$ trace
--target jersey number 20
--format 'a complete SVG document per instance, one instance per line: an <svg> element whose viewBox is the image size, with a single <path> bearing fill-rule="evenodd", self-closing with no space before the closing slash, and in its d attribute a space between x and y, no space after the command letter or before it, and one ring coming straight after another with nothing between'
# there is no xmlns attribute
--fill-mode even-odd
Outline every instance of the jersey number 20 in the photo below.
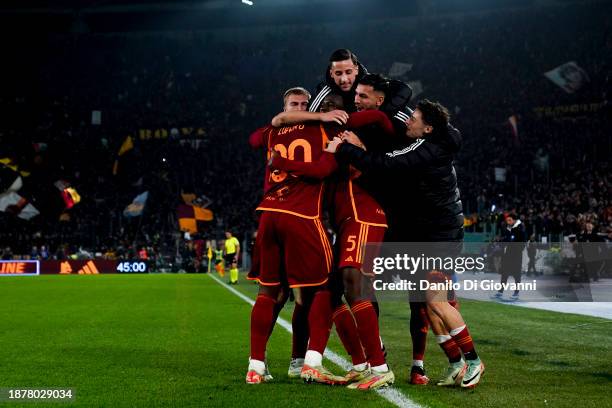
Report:
<svg viewBox="0 0 612 408"><path fill-rule="evenodd" d="M310 143L306 140L301 138L292 141L287 148L284 144L278 144L274 145L273 149L279 153L281 157L286 158L290 160L295 160L295 155L297 147L301 147L303 152L303 162L308 163L312 162L312 149ZM270 175L271 181L278 183L286 179L287 175L287 172L280 170L274 170Z"/></svg>

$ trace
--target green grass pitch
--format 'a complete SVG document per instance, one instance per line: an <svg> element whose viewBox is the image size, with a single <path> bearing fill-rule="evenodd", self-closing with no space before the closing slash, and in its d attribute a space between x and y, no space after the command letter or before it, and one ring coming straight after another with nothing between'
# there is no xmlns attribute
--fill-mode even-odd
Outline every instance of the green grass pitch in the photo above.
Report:
<svg viewBox="0 0 612 408"><path fill-rule="evenodd" d="M344 388L304 384L286 377L291 337L283 328L277 326L268 347L268 359L274 382L251 387L244 383L249 350L249 322L251 306L205 275L102 275L82 276L0 277L0 388L75 388L77 401L66 405L48 402L20 404L26 406L133 407L284 406L383 407L392 405L375 393L351 391ZM487 369L481 384L473 391L407 385L411 346L408 329L408 306L405 300L397 298L382 301L382 334L389 352L389 361L396 374L396 388L418 404L431 407L608 407L612 382L612 325L609 320L513 307L503 304L462 301L462 309ZM442 353L431 336L426 357L427 372L434 378L443 370L445 363ZM236 288L251 297L255 295L257 287L243 280ZM340 355L345 356L334 333L329 346ZM289 321L292 307L290 303L281 316ZM0 406L21 406L12 402L0 402ZM332 371L340 372L338 368L327 362Z"/></svg>

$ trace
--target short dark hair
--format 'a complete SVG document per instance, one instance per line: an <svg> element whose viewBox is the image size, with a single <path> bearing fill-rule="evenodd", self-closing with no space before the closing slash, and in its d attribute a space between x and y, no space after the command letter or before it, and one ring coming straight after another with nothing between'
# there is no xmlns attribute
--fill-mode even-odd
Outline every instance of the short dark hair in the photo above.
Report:
<svg viewBox="0 0 612 408"><path fill-rule="evenodd" d="M433 102L427 99L425 99L418 102L416 107L422 114L422 118L424 123L431 126L437 130L441 130L446 129L450 119L450 114L447 108L437 102Z"/></svg>
<svg viewBox="0 0 612 408"><path fill-rule="evenodd" d="M348 49L336 49L331 55L329 59L330 65L332 62L343 61L349 59L356 65L358 65L358 59L356 55Z"/></svg>
<svg viewBox="0 0 612 408"><path fill-rule="evenodd" d="M384 93L386 96L389 86L389 80L383 76L379 74L368 73L359 80L358 84L371 86L376 91Z"/></svg>
<svg viewBox="0 0 612 408"><path fill-rule="evenodd" d="M325 111L328 111L336 109L344 109L344 102L341 96L333 93L330 93L322 100L319 108L322 112L325 108Z"/></svg>

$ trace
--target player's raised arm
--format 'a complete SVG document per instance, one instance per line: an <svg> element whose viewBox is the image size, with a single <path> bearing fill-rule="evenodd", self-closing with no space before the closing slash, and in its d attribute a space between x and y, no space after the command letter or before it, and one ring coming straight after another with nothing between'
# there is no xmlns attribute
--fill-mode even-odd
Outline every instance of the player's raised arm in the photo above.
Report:
<svg viewBox="0 0 612 408"><path fill-rule="evenodd" d="M329 112L319 112L297 111L289 111L280 113L273 118L271 122L272 126L277 127L305 122L308 121L318 121L330 123L331 122L343 125L347 123L349 116L344 110L334 110Z"/></svg>
<svg viewBox="0 0 612 408"><path fill-rule="evenodd" d="M349 163L363 172L380 171L395 171L408 170L421 166L425 166L435 162L443 162L452 161L461 144L461 137L459 131L448 124L448 112L439 110L436 105L428 101L423 101L406 122L407 129L406 133L407 139L411 142L401 149L386 153L376 152L367 152L348 139L348 143L336 143L335 147L336 157L340 163Z"/></svg>
<svg viewBox="0 0 612 408"><path fill-rule="evenodd" d="M386 135L394 135L394 128L392 122L384 112L377 110L365 110L357 112L351 114L347 122L347 128L351 128L354 129L369 125L378 125Z"/></svg>
<svg viewBox="0 0 612 408"><path fill-rule="evenodd" d="M361 147L348 143L341 143L336 151L337 159L340 163L345 163L350 164L365 173L373 171L385 171L407 170L431 163L436 160L441 160L446 156L452 159L452 156L434 144L421 139L404 149L386 153L374 152L367 152ZM410 150L412 146L415 150Z"/></svg>

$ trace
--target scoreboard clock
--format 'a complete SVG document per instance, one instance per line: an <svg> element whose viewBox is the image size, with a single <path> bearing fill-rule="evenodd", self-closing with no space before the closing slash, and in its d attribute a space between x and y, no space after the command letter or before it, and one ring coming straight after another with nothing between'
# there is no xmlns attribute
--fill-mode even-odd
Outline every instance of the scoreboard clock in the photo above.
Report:
<svg viewBox="0 0 612 408"><path fill-rule="evenodd" d="M119 273L148 273L148 266L146 262L140 261L136 262L132 261L125 261L117 263L116 271Z"/></svg>

